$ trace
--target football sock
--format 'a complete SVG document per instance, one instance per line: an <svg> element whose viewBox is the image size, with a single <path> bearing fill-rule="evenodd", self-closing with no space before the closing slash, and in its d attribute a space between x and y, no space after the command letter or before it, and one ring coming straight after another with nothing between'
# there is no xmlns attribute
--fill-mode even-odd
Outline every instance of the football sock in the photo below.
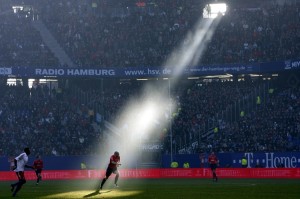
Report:
<svg viewBox="0 0 300 199"><path fill-rule="evenodd" d="M106 181L106 178L102 178L104 179L102 180L100 189L102 189L103 186Z"/></svg>
<svg viewBox="0 0 300 199"><path fill-rule="evenodd" d="M21 184L16 185L16 188L13 194L14 197L16 194L21 188L23 184L24 183L19 183Z"/></svg>
<svg viewBox="0 0 300 199"><path fill-rule="evenodd" d="M15 187L15 185L13 184L11 184L11 192L13 192Z"/></svg>
<svg viewBox="0 0 300 199"><path fill-rule="evenodd" d="M115 177L115 184L117 185L118 180L119 176L119 175L118 173Z"/></svg>

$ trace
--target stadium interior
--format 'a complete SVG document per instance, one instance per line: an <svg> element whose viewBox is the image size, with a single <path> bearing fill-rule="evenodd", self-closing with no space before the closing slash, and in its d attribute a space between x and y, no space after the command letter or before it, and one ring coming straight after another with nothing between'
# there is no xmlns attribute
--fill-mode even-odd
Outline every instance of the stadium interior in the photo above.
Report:
<svg viewBox="0 0 300 199"><path fill-rule="evenodd" d="M39 154L45 157L107 155L118 149L124 158L132 161L136 167L163 167L163 156L170 156L172 162L177 155L201 154L213 151L220 153L300 152L300 146L300 1L296 0L147 0L25 0L1 0L0 11L0 155L7 164L7 158L19 153L26 146L30 146L33 154ZM167 71L175 71L173 76ZM142 160L136 165L136 159Z"/></svg>

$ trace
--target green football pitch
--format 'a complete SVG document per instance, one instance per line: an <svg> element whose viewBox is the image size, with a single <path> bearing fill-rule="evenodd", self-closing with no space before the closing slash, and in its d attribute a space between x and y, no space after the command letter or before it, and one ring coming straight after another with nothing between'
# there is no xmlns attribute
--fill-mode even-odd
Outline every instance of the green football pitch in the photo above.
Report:
<svg viewBox="0 0 300 199"><path fill-rule="evenodd" d="M291 180L287 179L221 179L217 182L214 182L210 179L128 179L120 179L118 188L113 187L113 178L110 178L106 183L102 191L96 194L95 189L100 181L92 180L80 180L42 181L39 185L35 185L35 181L28 181L17 195L17 198L26 198L30 199L37 198L45 199L50 198L96 198L118 198L173 199L202 199L258 199L300 199L300 179ZM10 189L11 180L6 182L0 182L0 198L13 198Z"/></svg>

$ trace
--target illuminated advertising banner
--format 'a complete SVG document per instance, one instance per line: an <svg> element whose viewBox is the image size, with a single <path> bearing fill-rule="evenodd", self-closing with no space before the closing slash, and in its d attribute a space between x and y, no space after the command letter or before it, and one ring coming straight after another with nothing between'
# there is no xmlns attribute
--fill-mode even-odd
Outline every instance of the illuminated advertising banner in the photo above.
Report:
<svg viewBox="0 0 300 199"><path fill-rule="evenodd" d="M217 153L218 159L219 157L220 168L242 168L241 161L242 157L245 157L247 160L247 168L300 168L300 152L261 152L257 153L251 152L245 153ZM89 156L44 156L43 159L45 166L45 170L79 170L81 167L81 163L84 162L88 168L93 169L103 168L107 166L106 161L103 161L103 157L96 155L91 155ZM209 168L207 160L210 153L202 153L200 154L173 154L173 161L178 162L178 168L183 168L183 164L188 161L190 168ZM141 149L145 152L156 152L158 153L161 149L161 145L157 143L151 143L151 145L146 145ZM160 160L160 168L170 168L171 160L171 156L163 154ZM10 166L9 157L2 156L0 159L0 171L8 171ZM136 168L137 161L141 161L137 158L129 162L123 162L124 168ZM30 164L34 161L34 157L30 155L29 160Z"/></svg>
<svg viewBox="0 0 300 199"><path fill-rule="evenodd" d="M247 160L247 168L300 168L300 152L255 152L257 153L251 152L247 152L245 153L219 153L217 154L220 163L220 167L225 168L231 167L236 168L241 168L241 160L244 156ZM202 154L179 154L173 155L173 160L177 161L181 169L184 162L189 162L190 167L193 168L205 167L208 168L209 166L207 160L209 155L207 152ZM169 155L163 155L163 168L170 168L171 156Z"/></svg>
<svg viewBox="0 0 300 199"><path fill-rule="evenodd" d="M96 77L115 78L113 77L122 78L154 77L172 77L175 73L174 67L168 67L164 68L160 67L130 67L126 68L116 67L105 67L99 68L93 67L71 68L65 68L55 67L51 68L47 67L21 67L23 66L15 67L11 67L5 66L0 68L0 76L31 77ZM291 70L300 69L300 59L295 59L293 60L289 60L276 62L260 63L246 64L248 65L240 64L214 65L203 65L191 68L192 67L188 67L182 71L182 76L192 76L211 75L234 74L264 73L271 72L275 72Z"/></svg>
<svg viewBox="0 0 300 199"><path fill-rule="evenodd" d="M159 178L211 178L212 174L210 169L185 169L182 168L178 169L120 169L120 177L125 179L128 178L142 178L140 179ZM217 168L217 175L221 178L279 178L300 179L300 169L287 169L283 168L279 169L261 169L257 168L253 169L243 168L245 169L237 168ZM105 170L46 170L42 172L43 180L59 180L82 179L98 179L103 178L105 174ZM11 172L0 172L0 181L16 180L16 176L14 172L10 171ZM36 174L32 171L26 171L25 176L27 180L36 180Z"/></svg>
<svg viewBox="0 0 300 199"><path fill-rule="evenodd" d="M125 78L148 77L168 77L173 76L175 71L171 68L167 69L164 69L160 67L145 67L123 68L46 68L18 67L14 67L10 68L6 67L7 68L0 68L0 74L5 76L10 75L18 77L86 77L103 77L107 78L120 77ZM213 75L231 73L231 74L246 73L250 73L255 71L257 66L244 66L232 65L230 66L201 66L201 67L185 69L182 73L183 76L200 75Z"/></svg>

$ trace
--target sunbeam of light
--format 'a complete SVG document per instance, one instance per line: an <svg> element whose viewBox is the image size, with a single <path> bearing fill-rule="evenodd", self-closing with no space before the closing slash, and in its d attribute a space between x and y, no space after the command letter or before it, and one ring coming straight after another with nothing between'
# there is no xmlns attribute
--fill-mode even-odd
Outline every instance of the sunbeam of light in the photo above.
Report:
<svg viewBox="0 0 300 199"><path fill-rule="evenodd" d="M103 191L100 193L96 193L92 190L82 190L80 191L73 191L61 193L54 194L41 197L40 198L44 199L48 199L53 198L51 199L60 198L70 198L68 199L77 198L114 198L131 197L135 197L141 194L143 192L139 190L119 190Z"/></svg>
<svg viewBox="0 0 300 199"><path fill-rule="evenodd" d="M172 112L177 108L176 103L172 101L170 94L170 85L175 86L178 81L178 77L183 73L185 68L189 67L196 64L199 61L219 22L221 17L218 17L214 19L203 19L198 22L193 30L189 32L184 40L178 48L174 50L164 65L165 69L171 67L174 72L172 78L172 84L169 82L161 85L151 84L147 85L139 95L131 97L125 105L121 108L117 118L110 127L111 132L106 134L109 136L108 143L109 145L108 150L111 155L116 150L120 151L122 166L130 165L134 162L138 163L139 156L142 152L141 151L142 144L158 138L162 128L171 129ZM172 132L170 129L170 142L172 142ZM171 158L172 156L172 146L171 148ZM104 155L109 158L108 154Z"/></svg>
<svg viewBox="0 0 300 199"><path fill-rule="evenodd" d="M196 65L200 59L206 47L208 42L210 41L221 18L222 17L218 17L214 19L205 19L199 20L199 22L195 25L194 29L189 32L184 40L178 48L174 50L166 62L164 67L168 68L172 67L174 70L174 74L173 74L175 78L181 76L185 68L191 66Z"/></svg>
<svg viewBox="0 0 300 199"><path fill-rule="evenodd" d="M114 138L120 140L119 144L114 146L119 150L123 152L123 156L126 161L132 161L136 159L137 151L140 150L142 143L147 142L154 139L159 139L160 133L161 133L160 129L165 128L168 124L170 116L167 119L166 115L169 116L170 109L172 111L174 106L171 102L167 92L163 93L160 88L158 88L153 85L148 85L150 86L145 87L141 95L134 97L128 101L119 114L119 118L114 124L119 127L119 138Z"/></svg>

